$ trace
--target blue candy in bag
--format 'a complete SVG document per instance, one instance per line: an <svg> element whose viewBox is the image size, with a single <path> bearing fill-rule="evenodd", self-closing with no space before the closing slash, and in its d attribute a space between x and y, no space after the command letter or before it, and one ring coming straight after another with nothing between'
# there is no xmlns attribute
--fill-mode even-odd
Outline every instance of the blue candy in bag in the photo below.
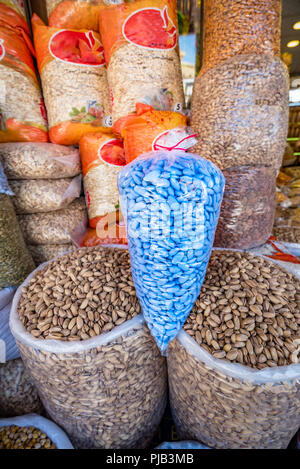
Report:
<svg viewBox="0 0 300 469"><path fill-rule="evenodd" d="M212 248L222 200L225 182L222 172L212 163L197 155L174 150L174 151L155 151L143 154L122 169L118 178L121 208L126 224L133 279L146 322L162 353L166 352L169 342L173 340L185 322L199 294L205 275Z"/></svg>

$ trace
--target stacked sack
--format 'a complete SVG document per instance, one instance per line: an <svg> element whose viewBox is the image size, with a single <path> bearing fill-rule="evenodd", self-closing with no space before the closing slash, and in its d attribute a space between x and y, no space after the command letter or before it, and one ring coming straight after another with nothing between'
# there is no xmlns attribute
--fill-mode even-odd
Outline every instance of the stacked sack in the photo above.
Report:
<svg viewBox="0 0 300 469"><path fill-rule="evenodd" d="M71 238L70 234L76 227L79 222L86 222L86 211L84 197L80 198L81 190L81 169L78 149L47 143L33 143L8 143L0 146L0 156L3 161L4 169L9 180L10 186L14 194L13 202L23 236L36 264L47 261L71 248Z"/></svg>
<svg viewBox="0 0 300 469"><path fill-rule="evenodd" d="M30 37L30 32L25 17L25 12L18 1L8 2L0 0L0 7L0 130L0 142L31 141L47 142L48 138L46 117L41 92L38 81L33 60L34 52Z"/></svg>
<svg viewBox="0 0 300 469"><path fill-rule="evenodd" d="M199 141L192 151L214 162L221 168L226 179L226 185L219 223L216 233L215 246L230 248L250 248L263 244L271 233L274 219L276 184L276 176L280 167L285 148L288 125L288 97L289 81L286 66L279 60L281 4L279 0L265 0L259 3L254 0L237 2L233 0L227 2L207 0L204 7L204 54L203 65L199 75L195 82L192 102L191 125L198 134Z"/></svg>

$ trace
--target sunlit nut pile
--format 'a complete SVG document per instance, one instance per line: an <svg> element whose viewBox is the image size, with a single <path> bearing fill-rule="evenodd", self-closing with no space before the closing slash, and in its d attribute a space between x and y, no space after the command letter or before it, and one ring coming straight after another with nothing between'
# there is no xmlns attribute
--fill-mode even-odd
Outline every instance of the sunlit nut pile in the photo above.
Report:
<svg viewBox="0 0 300 469"><path fill-rule="evenodd" d="M280 168L286 144L286 139L288 127L288 99L289 81L287 67L279 58L263 55L243 55L234 57L211 69L195 80L193 91L191 114L191 126L198 135L198 143L190 150L217 164L222 169L238 166L249 165L259 165L272 166L275 170Z"/></svg>
<svg viewBox="0 0 300 469"><path fill-rule="evenodd" d="M80 176L75 179L65 178L58 179L18 180L10 180L9 184L15 196L13 200L16 212L20 214L25 213L35 213L55 211L63 208L70 204L74 199L80 196L81 190L81 178Z"/></svg>
<svg viewBox="0 0 300 469"><path fill-rule="evenodd" d="M40 414L43 408L36 389L32 383L28 373L25 369L24 365L21 359L10 360L4 364L0 364L0 417L10 417L27 414L28 413L36 413Z"/></svg>
<svg viewBox="0 0 300 469"><path fill-rule="evenodd" d="M215 235L214 246L219 247L239 249L247 249L261 245L267 240L272 231L276 201L276 172L272 167L252 166L244 166L227 169L223 171L226 182L224 194L222 202L220 215Z"/></svg>
<svg viewBox="0 0 300 469"><path fill-rule="evenodd" d="M281 0L275 0L238 0L206 0L204 3L204 27L203 60L202 70L206 70L213 67L227 59L238 54L247 54L252 53L259 54L264 53L280 55L280 33L281 11Z"/></svg>
<svg viewBox="0 0 300 469"><path fill-rule="evenodd" d="M168 372L171 409L177 432L180 439L201 441L212 448L221 449L275 449L286 448L299 428L300 412L300 386L299 379L288 380L288 373L284 381L277 380L273 373L273 382L256 382L249 372L242 372L239 377L233 377L230 373L230 368L221 370L197 358L176 339L171 344L168 351Z"/></svg>
<svg viewBox="0 0 300 469"><path fill-rule="evenodd" d="M40 339L56 339L66 341L85 340L111 330L115 327L134 317L141 312L131 275L129 256L128 252L119 249L99 248L95 249L83 248L58 258L44 267L33 276L28 285L23 288L18 310L21 320L28 332Z"/></svg>
<svg viewBox="0 0 300 469"><path fill-rule="evenodd" d="M232 251L215 251L211 256L203 286L193 309L184 326L184 330L194 338L201 347L210 352L214 357L244 364L250 367L260 369L267 367L281 366L300 362L299 356L300 348L300 281L280 267L264 259L251 254Z"/></svg>
<svg viewBox="0 0 300 469"><path fill-rule="evenodd" d="M58 145L50 143L16 142L18 143L8 143L0 145L0 156L2 160L5 173L8 179L52 179L73 177L80 174L81 170L79 151L73 147Z"/></svg>
<svg viewBox="0 0 300 469"><path fill-rule="evenodd" d="M21 230L26 243L31 244L67 244L71 243L71 233L82 223L87 223L87 214L85 202L83 197L74 200L67 208L46 213L39 213L18 215L18 219Z"/></svg>
<svg viewBox="0 0 300 469"><path fill-rule="evenodd" d="M0 427L0 449L56 449L56 445L50 440L45 433L38 429L32 426L26 427L22 427L15 425Z"/></svg>

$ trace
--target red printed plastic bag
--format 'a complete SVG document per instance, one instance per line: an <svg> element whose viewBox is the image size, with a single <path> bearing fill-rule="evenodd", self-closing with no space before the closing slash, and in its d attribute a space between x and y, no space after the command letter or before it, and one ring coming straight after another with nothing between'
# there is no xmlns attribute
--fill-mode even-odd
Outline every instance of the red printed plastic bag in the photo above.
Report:
<svg viewBox="0 0 300 469"><path fill-rule="evenodd" d="M176 6L176 0L138 0L132 3L100 7L99 24L108 70L108 80L110 88L112 107L113 122L135 111L136 103L141 102L143 97L153 90L157 92L163 91L168 93L172 106L172 110L181 111L184 106L184 99L181 69L178 46L178 32Z"/></svg>
<svg viewBox="0 0 300 469"><path fill-rule="evenodd" d="M47 142L48 140L46 117L43 104L41 93L37 79L32 58L34 51L29 37L22 28L12 27L2 21L2 6L0 3L0 117L0 143L7 142L18 142L28 141Z"/></svg>
<svg viewBox="0 0 300 469"><path fill-rule="evenodd" d="M27 34L31 34L27 23L23 0L0 0L0 21L5 23L10 26L16 28L22 28Z"/></svg>
<svg viewBox="0 0 300 469"><path fill-rule="evenodd" d="M103 49L99 34L93 31L83 30L76 31L48 27L34 14L32 21L38 66L41 77L49 122L49 135L51 142L66 145L76 144L84 134L97 131L105 131L105 126L111 123L109 95Z"/></svg>
<svg viewBox="0 0 300 469"><path fill-rule="evenodd" d="M104 218L109 225L112 221L116 222L120 220L119 205L119 196L117 184L117 180L118 174L125 163L124 151L122 141L118 139L112 134L93 133L83 136L80 141L80 151L82 166L86 204L88 209L89 220L89 224L92 228L96 228L98 222Z"/></svg>
<svg viewBox="0 0 300 469"><path fill-rule="evenodd" d="M101 0L46 0L46 4L48 17L48 25L54 27L72 29L90 29L98 31L98 24L99 8L103 1Z"/></svg>

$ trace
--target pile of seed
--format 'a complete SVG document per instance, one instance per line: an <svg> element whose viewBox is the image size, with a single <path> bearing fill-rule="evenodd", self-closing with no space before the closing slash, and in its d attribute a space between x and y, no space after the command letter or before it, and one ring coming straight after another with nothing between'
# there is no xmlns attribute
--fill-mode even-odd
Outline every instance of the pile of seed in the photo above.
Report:
<svg viewBox="0 0 300 469"><path fill-rule="evenodd" d="M121 249L98 248L83 248L67 254L49 263L35 274L23 289L18 308L20 318L27 331L39 339L55 339L65 341L72 341L85 340L111 330L115 327L134 317L141 312L131 275L129 256L128 252Z"/></svg>
<svg viewBox="0 0 300 469"><path fill-rule="evenodd" d="M202 289L193 309L184 326L185 331L193 337L199 345L211 353L214 357L244 364L250 367L260 369L267 367L281 366L299 362L300 340L300 281L280 267L264 259L251 254L232 251L215 251L211 257Z"/></svg>
<svg viewBox="0 0 300 469"><path fill-rule="evenodd" d="M15 425L11 425L0 428L0 449L56 449L56 445L47 437L46 433L44 433L40 430L32 426L26 427L22 427Z"/></svg>

